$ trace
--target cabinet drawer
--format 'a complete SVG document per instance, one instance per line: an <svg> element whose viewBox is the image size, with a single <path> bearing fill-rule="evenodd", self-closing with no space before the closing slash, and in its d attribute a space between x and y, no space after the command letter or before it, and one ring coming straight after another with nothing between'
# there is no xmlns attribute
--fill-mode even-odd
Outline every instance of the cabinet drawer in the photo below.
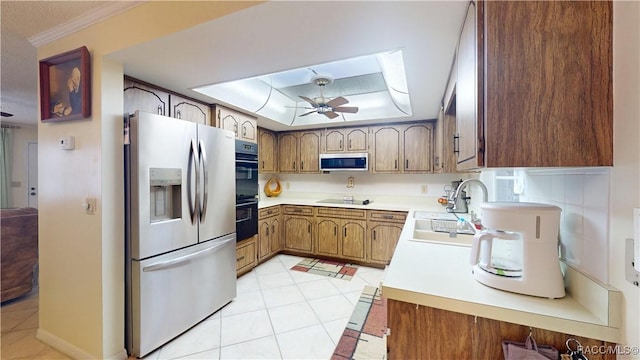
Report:
<svg viewBox="0 0 640 360"><path fill-rule="evenodd" d="M313 207L309 206L300 206L286 205L288 206L283 206L283 210L284 214L297 215L305 215L312 216L313 214Z"/></svg>
<svg viewBox="0 0 640 360"><path fill-rule="evenodd" d="M371 220L385 222L395 222L404 223L406 219L407 212L403 212L381 211L374 211L369 211L368 219Z"/></svg>
<svg viewBox="0 0 640 360"><path fill-rule="evenodd" d="M268 218L268 217L280 215L280 207L279 205L277 206L273 206L265 208L259 210L259 219Z"/></svg>
<svg viewBox="0 0 640 360"><path fill-rule="evenodd" d="M256 265L257 261L256 236L236 244L236 268L238 273L242 272L246 269L250 269Z"/></svg>
<svg viewBox="0 0 640 360"><path fill-rule="evenodd" d="M358 209L337 208L331 207L316 207L316 216L322 216L336 218L366 219L366 210Z"/></svg>

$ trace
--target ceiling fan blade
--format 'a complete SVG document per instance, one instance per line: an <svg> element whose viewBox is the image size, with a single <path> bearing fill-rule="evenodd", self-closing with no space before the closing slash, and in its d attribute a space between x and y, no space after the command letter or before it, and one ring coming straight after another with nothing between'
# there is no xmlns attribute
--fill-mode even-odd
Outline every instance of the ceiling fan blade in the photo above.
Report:
<svg viewBox="0 0 640 360"><path fill-rule="evenodd" d="M349 103L349 102L346 98L342 97L338 97L331 100L326 103L326 106L334 108Z"/></svg>
<svg viewBox="0 0 640 360"><path fill-rule="evenodd" d="M310 104L315 108L318 107L318 104L313 100L307 97L303 96L298 96Z"/></svg>
<svg viewBox="0 0 640 360"><path fill-rule="evenodd" d="M324 112L324 115L331 119L333 119L339 116L339 115L332 111L328 111Z"/></svg>
<svg viewBox="0 0 640 360"><path fill-rule="evenodd" d="M336 112L353 113L357 113L359 109L358 107L337 107L332 110Z"/></svg>
<svg viewBox="0 0 640 360"><path fill-rule="evenodd" d="M318 111L316 110L315 110L299 115L300 117L315 113Z"/></svg>

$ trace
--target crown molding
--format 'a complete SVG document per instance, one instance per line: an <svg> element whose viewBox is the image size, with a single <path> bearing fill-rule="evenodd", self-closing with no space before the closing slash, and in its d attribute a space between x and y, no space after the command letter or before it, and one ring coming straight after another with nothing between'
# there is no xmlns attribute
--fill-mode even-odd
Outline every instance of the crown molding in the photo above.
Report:
<svg viewBox="0 0 640 360"><path fill-rule="evenodd" d="M126 11L147 1L114 1L104 6L84 14L76 18L56 26L48 30L28 38L27 40L36 48L47 44L90 26L96 23Z"/></svg>

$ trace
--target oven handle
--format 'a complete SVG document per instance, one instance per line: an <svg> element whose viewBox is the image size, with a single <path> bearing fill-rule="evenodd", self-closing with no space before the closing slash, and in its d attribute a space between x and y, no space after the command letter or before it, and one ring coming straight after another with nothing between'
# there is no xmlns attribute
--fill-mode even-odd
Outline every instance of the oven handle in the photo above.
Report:
<svg viewBox="0 0 640 360"><path fill-rule="evenodd" d="M258 201L250 201L252 202L247 202L236 204L236 207L245 207L251 205L257 205L258 203Z"/></svg>
<svg viewBox="0 0 640 360"><path fill-rule="evenodd" d="M258 164L258 160L257 159L255 160L250 160L236 159L236 163L243 163L256 164L256 165Z"/></svg>

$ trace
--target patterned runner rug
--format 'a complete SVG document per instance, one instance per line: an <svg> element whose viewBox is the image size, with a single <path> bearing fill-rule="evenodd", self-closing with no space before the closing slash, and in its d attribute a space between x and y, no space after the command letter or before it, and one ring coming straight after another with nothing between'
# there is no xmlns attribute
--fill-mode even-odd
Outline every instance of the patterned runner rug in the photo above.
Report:
<svg viewBox="0 0 640 360"><path fill-rule="evenodd" d="M386 359L386 330L387 326L386 305L386 299L381 297L381 292L379 288L365 286L360 298L337 346L331 360L360 359Z"/></svg>
<svg viewBox="0 0 640 360"><path fill-rule="evenodd" d="M290 269L294 270L316 274L324 276L332 277L346 280L350 280L355 275L358 265L312 258L305 258Z"/></svg>

